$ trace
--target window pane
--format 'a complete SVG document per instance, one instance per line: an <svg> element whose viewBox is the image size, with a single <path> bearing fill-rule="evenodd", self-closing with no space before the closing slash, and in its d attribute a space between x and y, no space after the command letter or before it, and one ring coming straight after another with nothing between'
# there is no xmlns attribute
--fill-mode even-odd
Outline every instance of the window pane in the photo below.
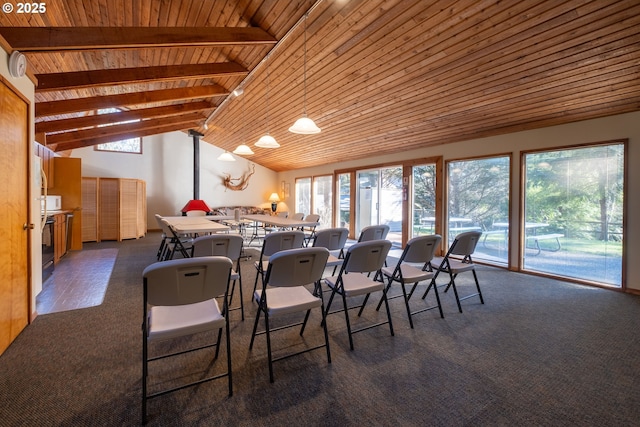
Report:
<svg viewBox="0 0 640 427"><path fill-rule="evenodd" d="M510 157L497 157L484 159L448 162L448 244L452 243L456 235L465 231L478 230L484 233L474 253L474 259L483 260L506 265L508 261L508 231L509 181Z"/></svg>
<svg viewBox="0 0 640 427"><path fill-rule="evenodd" d="M412 170L413 175L412 182L412 202L413 210L412 214L413 222L413 226L409 238L432 234L434 233L435 215L435 188L436 176L435 165L424 165L414 166Z"/></svg>
<svg viewBox="0 0 640 427"><path fill-rule="evenodd" d="M300 212L305 214L305 216L312 213L311 210L311 178L297 178L295 182L295 212Z"/></svg>
<svg viewBox="0 0 640 427"><path fill-rule="evenodd" d="M130 153L140 154L142 153L141 138L138 137L107 143L95 145L93 149L100 151L106 151ZM97 114L107 114L120 112L120 110L115 108L109 108L105 109L101 109L97 110ZM131 120L127 121L116 122L106 125L99 125L99 127L130 123L138 122L141 120Z"/></svg>
<svg viewBox="0 0 640 427"><path fill-rule="evenodd" d="M624 165L624 144L613 144L556 151L528 154L525 159L526 172L525 183L525 222L527 230L524 264L525 269L613 285L621 286Z"/></svg>
<svg viewBox="0 0 640 427"><path fill-rule="evenodd" d="M384 168L380 170L381 183L380 187L379 220L378 224L385 224L389 226L389 232L387 239L399 245L402 241L402 167L392 167L388 168Z"/></svg>
<svg viewBox="0 0 640 427"><path fill-rule="evenodd" d="M314 186L313 199L313 207L312 211L320 216L319 224L318 228L329 228L332 224L332 176L321 176L319 177L315 177L313 182Z"/></svg>
<svg viewBox="0 0 640 427"><path fill-rule="evenodd" d="M339 206L338 213L338 217L335 224L339 227L344 227L349 228L350 218L350 179L351 175L348 173L338 175L338 184L337 188L338 194L338 202Z"/></svg>

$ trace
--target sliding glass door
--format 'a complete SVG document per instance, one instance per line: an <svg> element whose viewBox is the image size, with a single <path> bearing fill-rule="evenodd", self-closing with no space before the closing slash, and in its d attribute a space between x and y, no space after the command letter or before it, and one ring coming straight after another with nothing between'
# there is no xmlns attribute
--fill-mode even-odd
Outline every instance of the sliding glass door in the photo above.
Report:
<svg viewBox="0 0 640 427"><path fill-rule="evenodd" d="M385 224L389 225L390 231L387 239L401 245L402 238L402 167L398 166L357 172L356 217L356 237L363 228L370 225Z"/></svg>

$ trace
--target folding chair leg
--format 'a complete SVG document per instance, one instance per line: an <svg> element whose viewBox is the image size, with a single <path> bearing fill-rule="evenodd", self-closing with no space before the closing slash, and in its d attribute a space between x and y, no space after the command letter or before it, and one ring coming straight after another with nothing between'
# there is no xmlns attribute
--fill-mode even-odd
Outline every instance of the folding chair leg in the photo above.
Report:
<svg viewBox="0 0 640 427"><path fill-rule="evenodd" d="M386 293L384 289L383 290L383 298L385 303L387 314L390 331L391 336L394 336L394 332L392 322L390 308L388 302L387 294Z"/></svg>
<svg viewBox="0 0 640 427"><path fill-rule="evenodd" d="M348 310L346 298L344 294L341 294L343 302L343 309L345 316L346 324L348 333L350 348L353 352L354 348L352 334Z"/></svg>
<svg viewBox="0 0 640 427"><path fill-rule="evenodd" d="M483 296L482 295L479 284L475 269L474 271L473 269L472 271L475 281L476 286L481 303L484 304Z"/></svg>
<svg viewBox="0 0 640 427"><path fill-rule="evenodd" d="M299 335L301 336L303 335L308 319L311 311L310 309L306 312L305 316L304 320L303 320L301 329Z"/></svg>
<svg viewBox="0 0 640 427"><path fill-rule="evenodd" d="M360 317L368 301L370 294L366 294L365 299L364 297L363 303L362 303L358 312L358 317Z"/></svg>
<svg viewBox="0 0 640 427"><path fill-rule="evenodd" d="M260 314L262 310L260 306L260 302L258 302L259 306L258 308L258 312L256 313L256 317L253 330L249 348L249 350L251 350L253 346L254 341L256 334L258 324L260 316Z"/></svg>
<svg viewBox="0 0 640 427"><path fill-rule="evenodd" d="M274 382L273 367L273 360L272 356L270 336L269 317L267 312L265 310L265 322L266 336L267 344L268 358L269 372L270 382L272 383Z"/></svg>
<svg viewBox="0 0 640 427"><path fill-rule="evenodd" d="M404 283L401 283L402 290L404 298L406 308L409 321L411 329L415 328L414 327L412 319L412 315L409 304L409 298L407 295ZM413 286L414 290L416 285Z"/></svg>
<svg viewBox="0 0 640 427"><path fill-rule="evenodd" d="M220 346L222 333L222 329L221 327L218 331L218 336L216 342L216 349L215 353L214 360L217 360L219 353ZM224 315L227 316L228 314L228 313Z"/></svg>

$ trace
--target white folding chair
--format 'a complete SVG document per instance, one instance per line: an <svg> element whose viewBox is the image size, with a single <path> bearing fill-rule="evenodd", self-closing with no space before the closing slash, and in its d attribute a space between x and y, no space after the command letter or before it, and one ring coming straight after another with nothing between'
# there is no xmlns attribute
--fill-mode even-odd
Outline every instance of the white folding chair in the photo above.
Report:
<svg viewBox="0 0 640 427"><path fill-rule="evenodd" d="M381 271L384 276L389 280L386 288L388 300L403 297L410 325L412 329L414 328L412 315L436 308L438 308L442 319L444 317L437 288L433 279L435 273L430 270L430 263L433 258L435 252L440 245L441 235L428 235L416 237L408 241L399 260L394 267L383 267ZM434 289L437 305L423 308L415 311L411 311L409 301L419 283L429 280L425 296L431 287ZM402 294L393 296L389 296L389 291L393 282L398 282L401 286ZM405 286L405 284L413 284L408 294ZM377 305L377 310L381 308L382 301ZM420 268L410 264L421 264Z"/></svg>
<svg viewBox="0 0 640 427"><path fill-rule="evenodd" d="M242 281L240 263L243 247L243 239L241 235L235 234L214 234L196 238L193 243L193 257L210 256L224 256L230 259L235 263L235 267L231 272L230 280L233 282L229 294L229 311L241 309L241 319L244 321L244 309L242 287ZM239 307L232 307L236 286L236 281L238 284L240 303Z"/></svg>
<svg viewBox="0 0 640 427"><path fill-rule="evenodd" d="M462 313L461 301L475 296L479 296L480 302L484 305L484 301L471 255L473 254L482 234L480 231L470 231L461 233L456 236L447 253L443 258L434 258L431 264L435 269L435 274L432 280L434 284L438 276L441 272L448 273L449 279L444 292L448 292L449 288L453 288L459 312ZM476 292L460 298L458 292L455 282L455 279L460 273L472 271L477 291ZM425 298L429 289L428 288L423 297ZM439 264L434 266L437 260Z"/></svg>
<svg viewBox="0 0 640 427"><path fill-rule="evenodd" d="M293 231L278 231L267 234L264 238L259 260L255 261L254 265L257 271L253 291L256 291L259 277L264 283L264 275L268 266L268 261L269 257L278 252L284 250L303 247L304 238L304 232L295 230Z"/></svg>
<svg viewBox="0 0 640 427"><path fill-rule="evenodd" d="M320 283L329 253L326 248L298 248L281 251L271 256L262 288L254 292L254 300L259 303L249 349L252 349L256 335L266 334L270 382L274 382L273 369L273 363L289 357L325 347L329 364L331 359L327 328L324 315L324 305ZM322 316L322 326L324 330L324 344L307 347L302 350L274 358L272 354L271 339L271 333L276 331L301 325L299 336L303 335L312 308L319 308ZM305 312L303 320L273 328L270 324L271 319L280 315L289 315L297 312ZM261 313L265 316L265 330L258 333L257 329ZM304 285L314 284L313 292L309 291ZM292 345L288 342L287 347Z"/></svg>
<svg viewBox="0 0 640 427"><path fill-rule="evenodd" d="M167 234L166 226L162 222L162 216L156 213L154 216L162 232L160 244L157 253L157 261L163 260L165 255L165 251L168 246L167 242L170 238L170 235Z"/></svg>
<svg viewBox="0 0 640 427"><path fill-rule="evenodd" d="M375 225L367 226L362 229L357 242L361 242L375 240L382 240L386 239L388 233L390 228L387 224L380 225Z"/></svg>
<svg viewBox="0 0 640 427"><path fill-rule="evenodd" d="M142 362L142 421L144 425L147 420L147 400L205 382L227 377L229 396L233 395L230 336L228 316L228 286L232 263L227 257L200 257L157 262L147 267L143 272L143 302L142 345L143 349ZM227 361L226 371L221 373L217 371L209 376L162 390L149 393L148 386L149 362L208 348L215 347L214 360L218 358L220 348L222 329L225 329ZM216 330L218 331L215 342L149 357L149 343L165 340L169 340ZM222 309L216 299L222 297ZM181 374L176 376L175 381L180 383Z"/></svg>
<svg viewBox="0 0 640 427"><path fill-rule="evenodd" d="M386 292L386 288L381 277L381 270L391 246L391 242L386 240L373 240L371 241L357 243L348 248L346 255L338 276L327 277L325 281L332 291L326 309L326 315L331 314L330 309L335 294L342 296L343 310L337 311L344 311L350 346L352 351L354 348L352 335L365 330L388 323L392 337L394 333ZM382 291L382 296L387 312L387 320L360 328L352 331L348 311L355 308L360 308L357 316L361 316L363 310L371 293ZM361 304L349 307L346 299L365 295L364 299ZM375 271L374 277L370 278L367 274Z"/></svg>
<svg viewBox="0 0 640 427"><path fill-rule="evenodd" d="M316 231L312 247L323 247L329 250L330 254L326 264L329 267L333 267L333 271L330 275L335 275L336 269L344 262L344 249L348 236L349 229L345 228L328 228Z"/></svg>
<svg viewBox="0 0 640 427"><path fill-rule="evenodd" d="M317 224L321 216L317 214L309 214L304 218L304 222L313 223L312 225L306 226L302 228L303 233L304 231L305 236L304 238L305 246L308 246L309 242L314 238L316 232Z"/></svg>
<svg viewBox="0 0 640 427"><path fill-rule="evenodd" d="M165 260L172 259L177 251L185 258L191 257L192 251L193 238L185 236L180 237L166 219L161 219L162 229L167 235L171 236L168 243L171 245L165 252Z"/></svg>

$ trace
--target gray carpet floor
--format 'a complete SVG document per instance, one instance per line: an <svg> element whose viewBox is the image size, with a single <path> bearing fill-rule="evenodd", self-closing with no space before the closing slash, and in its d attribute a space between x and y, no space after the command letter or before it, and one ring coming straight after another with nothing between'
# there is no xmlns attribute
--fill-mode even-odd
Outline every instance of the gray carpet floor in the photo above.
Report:
<svg viewBox="0 0 640 427"><path fill-rule="evenodd" d="M243 262L246 320L242 322L239 311L231 311L234 396L228 397L224 379L153 399L149 404L149 426L278 426L301 425L326 426L640 426L640 297L481 266L478 273L485 298L483 306L476 297L462 302L464 313L458 313L452 294L443 294L444 320L434 310L414 316L415 329L410 329L401 299L391 300L395 337L383 326L354 335L355 351L350 351L343 315L331 315L328 321L332 358L330 365L322 349L275 364L275 383L269 383L265 337L259 337L251 353L247 349L256 311L249 299L255 273L252 260ZM142 270L154 261L160 235L152 233L140 240L94 244L90 248L117 248L118 254L103 302L100 306L38 316L0 358L0 426L127 426L141 423L141 374ZM165 376L219 369L225 357L212 364L208 354L181 357L152 371L151 381L165 382ZM296 331L282 332L272 340L277 353L322 341L318 312L313 314L302 342ZM370 303L360 322L371 322L385 316ZM460 292L472 292L471 277L459 276ZM416 298L415 309L424 303Z"/></svg>

